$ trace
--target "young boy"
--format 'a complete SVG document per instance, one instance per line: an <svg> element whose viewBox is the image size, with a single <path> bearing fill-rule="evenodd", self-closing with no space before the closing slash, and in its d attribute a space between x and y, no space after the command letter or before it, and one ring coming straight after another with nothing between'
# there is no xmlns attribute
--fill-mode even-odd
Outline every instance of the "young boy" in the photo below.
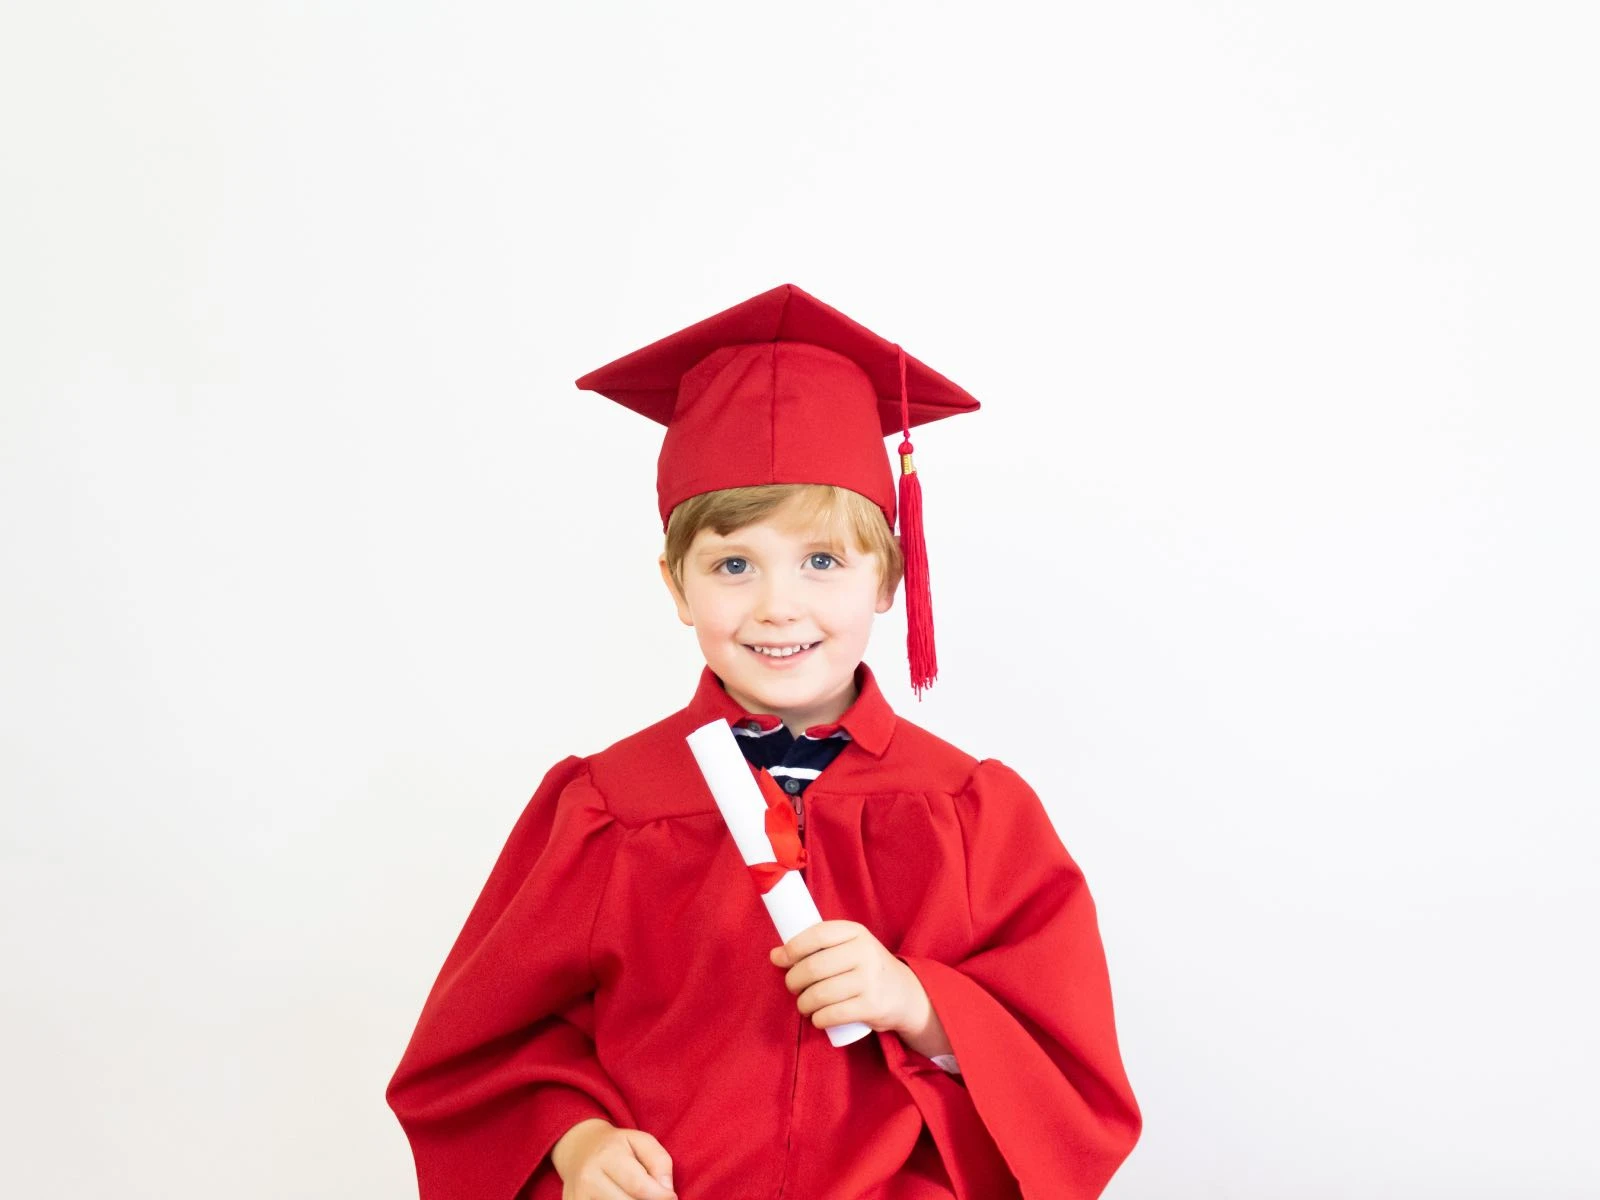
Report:
<svg viewBox="0 0 1600 1200"><path fill-rule="evenodd" d="M666 544L659 566L681 621L693 627L707 665L686 708L592 756L566 758L548 772L520 818L442 968L386 1095L413 1148L422 1200L666 1200L1095 1198L1138 1140L1142 1120L1122 1067L1093 900L1033 790L999 760L974 758L892 712L863 656L874 615L888 610L904 573L914 685L929 685L935 669L910 441L903 442L898 498L883 449L885 435L978 406L963 390L802 290L786 284L642 349L577 381L667 426L657 477ZM770 775L790 802L768 810L778 865L800 871L824 919L783 945L683 738L716 719L728 720L749 763ZM859 1020L873 1035L835 1048L823 1030Z"/></svg>

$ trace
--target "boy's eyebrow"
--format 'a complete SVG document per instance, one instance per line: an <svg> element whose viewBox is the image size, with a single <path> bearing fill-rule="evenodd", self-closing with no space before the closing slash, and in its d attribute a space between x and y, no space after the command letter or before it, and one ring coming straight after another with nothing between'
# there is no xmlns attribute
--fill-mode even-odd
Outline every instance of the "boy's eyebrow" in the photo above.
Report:
<svg viewBox="0 0 1600 1200"><path fill-rule="evenodd" d="M742 543L729 542L703 548L696 557L703 559L735 554L748 556L754 553L752 549ZM844 551L843 543L834 539L818 538L804 544L804 549L808 552L817 549Z"/></svg>

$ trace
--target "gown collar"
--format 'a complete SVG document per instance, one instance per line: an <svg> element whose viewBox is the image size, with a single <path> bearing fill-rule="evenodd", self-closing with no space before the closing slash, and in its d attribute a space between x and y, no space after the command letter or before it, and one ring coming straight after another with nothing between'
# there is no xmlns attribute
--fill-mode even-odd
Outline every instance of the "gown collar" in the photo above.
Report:
<svg viewBox="0 0 1600 1200"><path fill-rule="evenodd" d="M880 757L888 746L897 718L882 693L868 664L863 660L856 669L855 678L858 694L852 705L837 721L856 743L875 757ZM726 691L721 679L707 666L703 667L696 691L686 710L698 725L717 718L738 722L752 717Z"/></svg>

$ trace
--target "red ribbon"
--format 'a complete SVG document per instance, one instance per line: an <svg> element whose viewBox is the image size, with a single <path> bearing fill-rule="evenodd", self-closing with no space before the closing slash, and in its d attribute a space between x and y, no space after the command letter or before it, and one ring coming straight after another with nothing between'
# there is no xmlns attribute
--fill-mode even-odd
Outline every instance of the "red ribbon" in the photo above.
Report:
<svg viewBox="0 0 1600 1200"><path fill-rule="evenodd" d="M791 870L799 870L807 865L806 851L800 840L797 815L789 798L766 771L751 765L759 786L767 802L765 829L778 861L749 864L748 869L761 894L766 894Z"/></svg>

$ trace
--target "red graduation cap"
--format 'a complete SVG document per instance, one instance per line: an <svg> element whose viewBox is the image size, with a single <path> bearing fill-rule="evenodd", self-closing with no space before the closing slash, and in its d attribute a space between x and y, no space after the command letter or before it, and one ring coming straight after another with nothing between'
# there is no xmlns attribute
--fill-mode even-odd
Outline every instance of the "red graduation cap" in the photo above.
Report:
<svg viewBox="0 0 1600 1200"><path fill-rule="evenodd" d="M913 687L920 693L937 675L919 480L912 462L909 428L980 408L974 397L900 348L790 283L763 293L620 358L576 380L579 389L594 391L668 427L658 461L658 502L664 530L674 506L689 497L713 490L776 483L835 484L876 502L893 529L898 508L905 575L908 645ZM898 500L883 440L901 434Z"/></svg>

